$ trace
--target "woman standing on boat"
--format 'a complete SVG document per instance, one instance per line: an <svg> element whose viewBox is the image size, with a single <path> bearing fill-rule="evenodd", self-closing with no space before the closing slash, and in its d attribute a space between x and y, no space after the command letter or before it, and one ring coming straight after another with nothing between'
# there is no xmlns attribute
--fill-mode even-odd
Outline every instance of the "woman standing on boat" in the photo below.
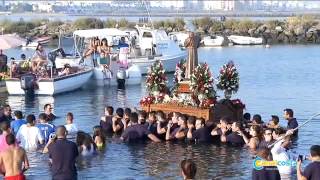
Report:
<svg viewBox="0 0 320 180"><path fill-rule="evenodd" d="M38 44L38 45L32 59L32 70L35 72L39 70L41 66L44 66L48 64L47 58L47 54L46 52L41 44Z"/></svg>
<svg viewBox="0 0 320 180"><path fill-rule="evenodd" d="M97 63L98 51L98 47L100 43L99 39L98 38L98 37L91 39L90 42L88 49L83 53L83 58L88 58L86 57L91 56L92 58L93 64L95 67Z"/></svg>
<svg viewBox="0 0 320 180"><path fill-rule="evenodd" d="M109 68L110 64L110 55L109 57L110 51L110 47L108 46L108 42L106 38L105 38L101 40L101 45L97 47L99 48L97 49L99 54L100 54L100 61L99 63L107 69Z"/></svg>

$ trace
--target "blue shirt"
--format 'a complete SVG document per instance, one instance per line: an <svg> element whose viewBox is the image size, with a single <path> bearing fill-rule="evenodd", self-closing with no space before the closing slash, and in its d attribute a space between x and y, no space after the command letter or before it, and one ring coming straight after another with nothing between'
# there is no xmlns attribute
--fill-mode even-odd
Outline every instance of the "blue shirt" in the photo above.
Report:
<svg viewBox="0 0 320 180"><path fill-rule="evenodd" d="M50 137L50 133L51 134L55 132L55 126L51 124L47 123L40 123L35 126L38 127L40 130L40 132L45 141L45 143L47 143Z"/></svg>
<svg viewBox="0 0 320 180"><path fill-rule="evenodd" d="M10 123L11 128L15 135L16 135L20 127L24 124L26 124L26 121L23 119L19 119L17 120L11 121L11 125Z"/></svg>
<svg viewBox="0 0 320 180"><path fill-rule="evenodd" d="M118 45L118 47L119 49L125 47L129 47L129 45L127 43L123 42L120 41Z"/></svg>

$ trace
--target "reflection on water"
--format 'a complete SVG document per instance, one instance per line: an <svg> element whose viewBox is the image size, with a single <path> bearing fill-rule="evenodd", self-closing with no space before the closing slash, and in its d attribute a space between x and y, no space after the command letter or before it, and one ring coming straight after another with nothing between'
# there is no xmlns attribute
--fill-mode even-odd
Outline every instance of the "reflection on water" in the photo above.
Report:
<svg viewBox="0 0 320 180"><path fill-rule="evenodd" d="M320 111L320 93L320 74L316 73L320 64L319 59L320 55L319 46L272 46L271 48L255 47L203 48L199 50L199 59L208 62L215 76L222 64L229 60L233 60L240 70L240 88L236 97L240 97L246 104L247 111L253 114L260 113L265 121L269 121L271 113L282 116L282 109L289 107L295 109L295 115L301 124L316 111ZM229 148L225 146L190 144L164 143L128 144L120 143L117 138L108 138L105 151L92 158L81 159L78 164L80 179L114 179L177 179L180 175L179 165L180 161L186 158L193 158L198 166L197 179L209 179L213 178L224 179L247 179L251 176L252 156L249 151L237 148ZM36 97L32 99L27 99L23 96L9 96L0 94L0 101L8 103L16 110L21 110L27 113L38 113L43 110L43 105L51 102L54 106L54 111L58 118L53 122L57 125L65 123L65 114L70 111L74 113L75 121L79 129L91 132L93 126L98 124L105 105L111 105L115 107L137 107L140 99L145 93L145 83L138 86L129 86L122 90L118 90L114 87L97 87L89 85L80 90L51 97ZM300 130L298 140L294 146L296 154L308 154L308 150L312 144L320 144L320 139L315 137L320 126L320 119L312 121ZM27 173L29 179L50 179L47 155L43 155L39 153L29 154L31 161L31 169ZM281 124L285 125L287 121L281 120ZM224 96L220 91L218 95ZM172 80L172 75L167 79Z"/></svg>

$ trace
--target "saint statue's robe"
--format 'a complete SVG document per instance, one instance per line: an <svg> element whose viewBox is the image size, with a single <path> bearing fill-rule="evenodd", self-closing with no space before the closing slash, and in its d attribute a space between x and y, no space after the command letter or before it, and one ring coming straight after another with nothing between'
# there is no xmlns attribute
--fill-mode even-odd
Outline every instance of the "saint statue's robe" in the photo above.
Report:
<svg viewBox="0 0 320 180"><path fill-rule="evenodd" d="M184 44L187 49L188 54L186 63L186 70L185 77L186 79L190 79L193 72L193 71L198 64L198 58L197 49L200 45L200 38L199 36L195 36L194 33L191 33L191 34L186 40Z"/></svg>

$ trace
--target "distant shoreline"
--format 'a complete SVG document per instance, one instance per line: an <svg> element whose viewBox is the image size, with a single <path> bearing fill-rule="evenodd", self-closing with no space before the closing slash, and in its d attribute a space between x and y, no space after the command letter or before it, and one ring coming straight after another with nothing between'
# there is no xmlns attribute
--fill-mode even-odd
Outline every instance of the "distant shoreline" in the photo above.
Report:
<svg viewBox="0 0 320 180"><path fill-rule="evenodd" d="M162 17L181 18L186 17L190 18L211 17L219 17L223 16L233 18L231 17L237 18L246 17L250 18L251 17L262 17L260 18L267 17L265 18L272 17L281 17L281 18L298 16L305 15L309 15L313 16L320 17L320 11L308 11L308 13L300 11L284 12L248 12L202 12L204 11L198 12L187 12L172 11L168 12L150 12L151 17ZM91 14L85 13L40 13L30 12L20 13L16 13L4 14L7 12L1 12L0 17L21 16L21 18L26 17L38 16L41 15L44 19L46 16L53 17L64 17L73 16L77 17L81 16L86 17L148 17L149 15L147 12L128 11L126 12L120 12L98 13L89 13Z"/></svg>

